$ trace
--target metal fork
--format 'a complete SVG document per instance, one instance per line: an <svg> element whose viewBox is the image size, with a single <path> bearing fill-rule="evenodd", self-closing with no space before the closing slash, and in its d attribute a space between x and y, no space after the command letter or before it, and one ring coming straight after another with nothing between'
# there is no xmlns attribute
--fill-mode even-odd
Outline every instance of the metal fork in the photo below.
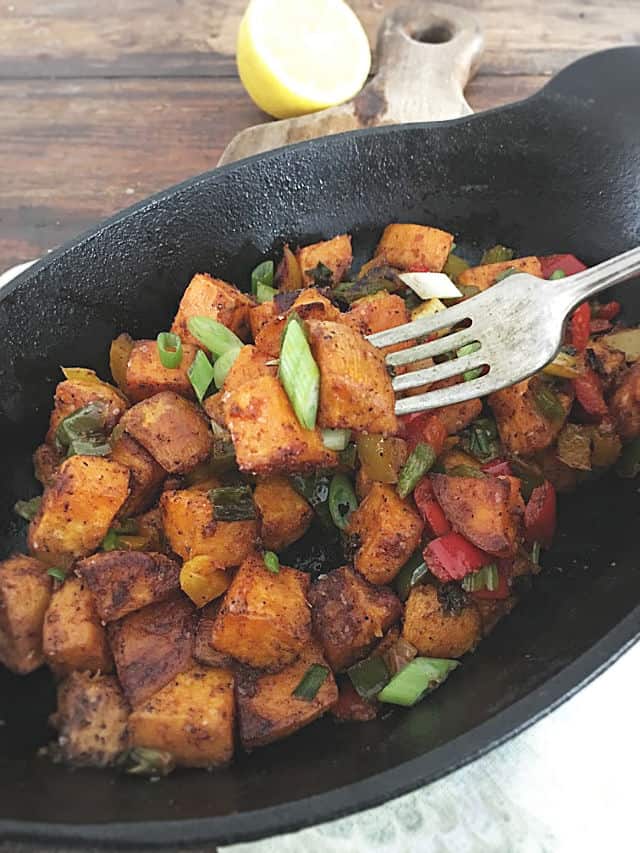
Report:
<svg viewBox="0 0 640 853"><path fill-rule="evenodd" d="M640 246L574 275L560 280L546 280L527 274L512 274L483 292L439 313L368 336L368 340L376 347L386 347L449 330L439 338L388 354L385 360L393 376L392 383L395 391L400 392L454 377L478 368L484 368L484 375L451 386L396 400L395 412L399 415L406 415L479 397L513 384L541 369L555 357L562 343L564 326L569 314L577 305L601 291L640 274ZM397 368L431 357L458 352L464 345L479 343L476 350L429 367L397 375Z"/></svg>

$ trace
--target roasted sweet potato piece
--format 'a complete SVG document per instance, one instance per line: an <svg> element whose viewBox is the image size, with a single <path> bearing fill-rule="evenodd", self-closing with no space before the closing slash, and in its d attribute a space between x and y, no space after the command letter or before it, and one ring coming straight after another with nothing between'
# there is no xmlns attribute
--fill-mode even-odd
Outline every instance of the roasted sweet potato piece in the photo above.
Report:
<svg viewBox="0 0 640 853"><path fill-rule="evenodd" d="M608 345L603 340L590 340L585 354L588 363L600 378L603 384L604 390L608 393L625 371L626 360L625 353Z"/></svg>
<svg viewBox="0 0 640 853"><path fill-rule="evenodd" d="M93 597L87 585L80 579L69 576L59 588L54 591L44 619L43 634L43 649L46 662L58 673L68 673L74 670L81 670L109 672L112 668L112 661L104 627L100 622L94 604Z"/></svg>
<svg viewBox="0 0 640 853"><path fill-rule="evenodd" d="M171 391L165 391L142 401L129 409L121 423L125 430L148 451L163 468L170 473L186 473L208 457L212 447L213 439L207 422L193 404Z"/></svg>
<svg viewBox="0 0 640 853"><path fill-rule="evenodd" d="M28 542L30 553L50 566L67 566L76 558L86 556L97 548L106 534L114 518L124 504L129 492L130 471L119 463L104 457L77 455L69 458L59 467L50 485L45 489L39 511L29 525Z"/></svg>
<svg viewBox="0 0 640 853"><path fill-rule="evenodd" d="M282 386L276 377L265 376L246 383L236 390L225 395L225 419L232 436L239 468L244 471L260 474L309 471L317 468L329 468L337 466L337 455L324 447L318 430L306 430L300 425Z"/></svg>
<svg viewBox="0 0 640 853"><path fill-rule="evenodd" d="M351 237L347 234L342 234L325 241L321 241L298 249L296 255L302 274L304 286L321 285L327 286L339 283L351 265L353 259L352 252ZM322 268L320 263L330 271L330 278L324 281ZM317 271L315 277L313 271Z"/></svg>
<svg viewBox="0 0 640 853"><path fill-rule="evenodd" d="M400 600L390 589L372 585L347 566L335 570L322 577L311 586L309 599L312 609L312 620L314 633L321 643L326 657L334 671L341 671L365 656L388 628L400 618L402 611Z"/></svg>
<svg viewBox="0 0 640 853"><path fill-rule="evenodd" d="M139 340L134 343L127 365L126 380L127 396L131 402L135 403L164 391L172 391L188 399L195 400L195 393L187 372L193 362L198 349L194 344L182 343L182 360L177 368L166 368L161 363L156 340Z"/></svg>
<svg viewBox="0 0 640 853"><path fill-rule="evenodd" d="M277 268L275 275L275 285L280 292L290 292L300 290L303 286L303 279L298 260L287 244L285 244L282 258Z"/></svg>
<svg viewBox="0 0 640 853"><path fill-rule="evenodd" d="M296 491L286 477L275 476L259 480L254 492L254 500L261 516L261 535L265 548L276 551L282 550L300 538L308 529L314 514L312 509L305 499Z"/></svg>
<svg viewBox="0 0 640 853"><path fill-rule="evenodd" d="M382 291L357 300L343 316L343 321L359 332L363 337L398 326L408 322L410 318L404 300L396 294L392 294L386 291ZM415 341L408 341L402 343L382 348L380 351L385 354L414 346ZM417 369L414 363L411 369Z"/></svg>
<svg viewBox="0 0 640 853"><path fill-rule="evenodd" d="M437 588L430 585L419 585L412 589L406 605L402 637L416 647L420 655L439 658L458 658L474 648L481 638L481 620L479 612L474 602L468 599L462 608L448 609L440 602Z"/></svg>
<svg viewBox="0 0 640 853"><path fill-rule="evenodd" d="M310 320L307 324L311 347L321 375L318 423L321 427L351 429L361 432L392 434L398 432L398 422L394 412L395 399L390 377L386 369L382 355L357 332L344 324L328 321Z"/></svg>
<svg viewBox="0 0 640 853"><path fill-rule="evenodd" d="M218 425L226 429L226 422L224 414L224 392L221 390L205 398L202 405L203 408L208 417Z"/></svg>
<svg viewBox="0 0 640 853"><path fill-rule="evenodd" d="M135 707L158 691L180 672L189 666L193 652L196 619L195 610L190 601L179 592L165 601L150 605L108 625L108 635L115 662L118 677L128 701Z"/></svg>
<svg viewBox="0 0 640 853"><path fill-rule="evenodd" d="M44 661L42 646L42 632L44 616L50 601L52 580L43 564L27 556L21 555L14 555L0 563L0 662L15 673L27 674L38 668Z"/></svg>
<svg viewBox="0 0 640 853"><path fill-rule="evenodd" d="M508 452L524 456L531 455L551 445L564 425L564 419L553 422L544 416L537 407L534 398L534 386L531 379L526 379L514 385L491 394L487 400L494 414L501 440ZM557 394L567 416L571 406L573 397L563 390Z"/></svg>
<svg viewBox="0 0 640 853"><path fill-rule="evenodd" d="M309 287L299 293L290 308L279 313L274 312L272 318L266 323L262 327L255 337L256 347L261 351L273 358L279 357L282 336L289 314L295 311L302 320L312 319L340 321L342 315L329 299L313 287Z"/></svg>
<svg viewBox="0 0 640 853"><path fill-rule="evenodd" d="M299 659L278 673L270 674L244 668L239 669L236 676L236 695L238 711L240 739L244 748L249 750L284 738L318 718L334 704L339 696L333 675L326 665L319 647L313 641L303 651ZM310 700L296 697L294 692L312 665L326 666L327 675L314 697Z"/></svg>
<svg viewBox="0 0 640 853"><path fill-rule="evenodd" d="M193 656L202 665L221 668L231 668L234 659L229 655L216 651L211 644L213 624L221 603L221 599L217 599L204 607L199 611L199 619L196 632Z"/></svg>
<svg viewBox="0 0 640 853"><path fill-rule="evenodd" d="M269 301L252 307L249 312L249 321L251 333L254 342L262 328L266 325L279 313L276 309L276 305L274 301Z"/></svg>
<svg viewBox="0 0 640 853"><path fill-rule="evenodd" d="M120 618L133 611L166 598L179 587L180 565L162 554L122 550L115 550L96 554L77 563L75 569L76 573L83 579L93 595L96 610L102 622L110 622Z"/></svg>
<svg viewBox="0 0 640 853"><path fill-rule="evenodd" d="M437 228L414 224L397 224L389 224L385 229L376 249L376 256L382 255L391 266L406 270L413 268L418 268L435 272L440 272L443 268L450 252L453 241L453 235Z"/></svg>
<svg viewBox="0 0 640 853"><path fill-rule="evenodd" d="M309 608L306 599L309 587L309 575L290 568L280 567L279 573L273 574L267 569L261 555L248 557L238 571L224 598L214 622L211 641L214 648L249 666L278 671L289 665L299 656L311 637Z"/></svg>
<svg viewBox="0 0 640 853"><path fill-rule="evenodd" d="M186 343L201 347L200 342L188 331L188 321L191 317L198 316L208 317L226 326L243 340L248 339L249 329L249 311L254 305L253 300L234 286L220 279L214 278L207 274L196 274L189 283L181 299L178 311L171 327L171 331L180 335L183 345Z"/></svg>
<svg viewBox="0 0 640 853"><path fill-rule="evenodd" d="M112 445L111 459L128 468L130 473L130 487L129 496L118 514L122 517L126 517L140 513L146 510L154 501L166 476L166 472L144 448L128 434L124 432Z"/></svg>
<svg viewBox="0 0 640 853"><path fill-rule="evenodd" d="M104 404L106 413L105 428L108 432L117 424L128 405L126 398L117 388L99 379L92 370L81 370L82 377L63 381L57 385L54 397L54 406L50 419L50 424L46 439L47 444L54 444L56 431L61 421L69 415L92 402L100 402Z"/></svg>
<svg viewBox="0 0 640 853"><path fill-rule="evenodd" d="M501 557L515 556L521 535L522 520L524 513L524 503L519 491L519 480L511 477L489 477L481 478L432 474L430 478L437 499L452 527L483 551Z"/></svg>
<svg viewBox="0 0 640 853"><path fill-rule="evenodd" d="M610 409L620 436L623 440L628 441L633 439L640 435L640 363L637 363L625 374L619 386L613 395L610 402Z"/></svg>
<svg viewBox="0 0 640 853"><path fill-rule="evenodd" d="M442 407L434 411L445 426L449 435L453 435L464 429L478 417L479 417L482 411L482 401L478 398L472 399ZM428 390L434 390L440 388L450 387L461 381L461 377L453 377L431 385Z"/></svg>
<svg viewBox="0 0 640 853"><path fill-rule="evenodd" d="M211 556L221 568L239 565L256 548L260 524L258 518L242 521L217 521L214 517L214 509L207 492L194 488L193 489L169 491L164 492L160 500L160 506L165 534L171 549L185 560L202 555Z"/></svg>
<svg viewBox="0 0 640 853"><path fill-rule="evenodd" d="M45 487L51 483L57 469L63 460L63 457L50 445L43 443L36 450L33 455L33 461L35 477Z"/></svg>
<svg viewBox="0 0 640 853"><path fill-rule="evenodd" d="M537 276L542 278L542 269L539 259L534 256L528 256L507 261L477 266L465 270L457 277L458 284L475 287L482 291L494 284L499 274L509 269L516 269L521 272Z"/></svg>
<svg viewBox="0 0 640 853"><path fill-rule="evenodd" d="M349 534L356 536L359 543L354 559L354 566L367 580L375 584L389 584L418 546L423 528L422 520L407 500L400 499L394 486L374 482L362 503L350 516L347 530Z"/></svg>
<svg viewBox="0 0 640 853"><path fill-rule="evenodd" d="M270 356L260 351L254 345L246 345L241 349L239 354L228 373L223 386L223 391L232 391L238 388L246 382L265 376L276 376L278 367L267 362L273 361Z"/></svg>
<svg viewBox="0 0 640 853"><path fill-rule="evenodd" d="M57 710L50 721L58 732L57 750L66 763L76 766L104 767L113 764L128 745L127 724L129 708L116 678L110 675L93 675L87 672L73 672L59 684L57 692Z"/></svg>

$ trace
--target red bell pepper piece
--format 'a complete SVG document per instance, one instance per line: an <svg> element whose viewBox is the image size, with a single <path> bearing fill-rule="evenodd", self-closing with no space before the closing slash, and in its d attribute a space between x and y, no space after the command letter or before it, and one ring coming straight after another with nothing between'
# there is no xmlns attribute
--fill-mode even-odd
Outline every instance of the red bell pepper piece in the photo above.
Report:
<svg viewBox="0 0 640 853"><path fill-rule="evenodd" d="M589 368L585 368L584 372L573 380L573 382L576 398L587 414L601 418L608 414L608 408L604 399L601 380L595 372Z"/></svg>
<svg viewBox="0 0 640 853"><path fill-rule="evenodd" d="M427 536L436 537L442 536L450 532L451 528L449 523L442 509L436 499L434 495L431 483L428 477L424 477L416 486L413 494L416 505L425 522Z"/></svg>
<svg viewBox="0 0 640 853"><path fill-rule="evenodd" d="M611 322L607 319L599 317L597 317L590 320L590 335L604 332L609 330L612 326Z"/></svg>
<svg viewBox="0 0 640 853"><path fill-rule="evenodd" d="M422 442L430 445L438 457L442 451L448 434L446 427L440 418L436 414L428 412L420 412L401 417L404 438L407 442L410 451L414 449L418 443Z"/></svg>
<svg viewBox="0 0 640 853"><path fill-rule="evenodd" d="M423 557L428 568L437 578L444 582L455 580L460 580L470 573L476 571L486 565L490 564L494 559L471 543L458 533L450 532L429 542L423 551Z"/></svg>
<svg viewBox="0 0 640 853"><path fill-rule="evenodd" d="M578 351L584 351L588 343L590 335L590 331L591 311L589 303L585 302L576 309L573 313L570 322L569 332L570 342Z"/></svg>
<svg viewBox="0 0 640 853"><path fill-rule="evenodd" d="M485 473L491 476L513 476L513 473L510 464L508 460L498 458L482 465L481 470Z"/></svg>
<svg viewBox="0 0 640 853"><path fill-rule="evenodd" d="M612 301L598 306L595 312L595 316L600 319L608 320L612 320L621 312L621 304L616 301Z"/></svg>
<svg viewBox="0 0 640 853"><path fill-rule="evenodd" d="M428 272L430 271L428 267L419 265L415 265L408 268L407 268L406 272Z"/></svg>
<svg viewBox="0 0 640 853"><path fill-rule="evenodd" d="M554 487L548 480L534 488L525 509L524 521L525 525L525 539L530 545L537 541L545 548L550 547L556 529L556 492Z"/></svg>
<svg viewBox="0 0 640 853"><path fill-rule="evenodd" d="M542 274L545 279L548 279L552 273L560 269L568 276L572 275L586 269L586 265L584 264L572 254L557 254L553 255L538 257L542 268Z"/></svg>
<svg viewBox="0 0 640 853"><path fill-rule="evenodd" d="M470 594L477 599L484 600L502 600L508 598L510 594L509 580L511 573L512 564L510 560L500 560L498 563L498 572L499 582L497 588L493 590L485 589L481 590L477 590Z"/></svg>

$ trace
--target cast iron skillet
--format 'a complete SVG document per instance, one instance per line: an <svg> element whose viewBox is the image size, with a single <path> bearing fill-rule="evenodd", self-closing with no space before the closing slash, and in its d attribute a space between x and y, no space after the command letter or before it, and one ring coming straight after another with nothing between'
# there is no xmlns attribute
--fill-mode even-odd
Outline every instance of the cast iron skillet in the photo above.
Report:
<svg viewBox="0 0 640 853"><path fill-rule="evenodd" d="M571 66L534 98L506 108L446 123L389 127L332 137L269 153L198 177L136 206L49 257L10 285L0 301L0 444L3 456L0 490L0 536L2 556L21 546L23 533L10 510L15 499L36 493L29 456L44 434L59 365L91 365L106 375L108 343L119 330L147 338L168 327L183 288L194 273L205 269L237 283L247 282L250 268L285 240L310 241L345 231L352 232L358 261L370 253L384 223L395 220L437 224L460 235L465 255L499 240L525 254L570 251L592 263L640 243L640 48L623 48L594 55ZM561 504L561 534L531 595L428 702L368 724L339 726L326 719L285 741L239 758L229 769L211 774L182 771L155 785L101 771L70 771L33 756L36 748L47 740L46 720L53 689L44 671L26 679L0 674L0 836L126 845L236 841L296 828L376 804L439 777L502 742L550 710L614 660L640 634L640 565L637 554L638 484L606 478ZM640 321L640 291L632 285L620 291L628 319Z"/></svg>

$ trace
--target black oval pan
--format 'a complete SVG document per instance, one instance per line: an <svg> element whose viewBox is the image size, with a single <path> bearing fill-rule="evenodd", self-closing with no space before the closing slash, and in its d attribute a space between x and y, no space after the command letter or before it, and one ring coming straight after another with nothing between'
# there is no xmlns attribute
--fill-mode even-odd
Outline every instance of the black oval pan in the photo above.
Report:
<svg viewBox="0 0 640 853"><path fill-rule="evenodd" d="M119 330L147 337L168 326L183 287L195 271L208 270L242 285L257 261L285 240L306 241L352 231L359 260L370 252L384 223L397 220L433 223L455 232L467 255L498 240L525 253L573 252L591 263L640 243L640 48L623 48L595 55L570 66L534 98L506 108L441 124L389 127L328 138L263 155L195 178L127 211L49 257L8 286L0 300L0 338L3 348L0 370L0 541L3 555L20 546L23 526L12 518L12 502L35 493L29 454L43 436L59 365L91 365L105 373L108 343ZM70 771L33 756L35 748L46 740L46 716L51 704L51 685L43 672L26 679L0 674L0 836L94 843L151 845L238 841L314 823L379 803L440 776L478 756L539 718L613 661L640 633L640 563L637 544L638 496L635 484L607 478L562 502L560 536L533 593L434 696L411 711L362 725L338 726L325 719L284 742L239 758L230 769L209 774L183 771L155 785L98 771ZM619 292L629 320L640 320L640 291L631 284Z"/></svg>

